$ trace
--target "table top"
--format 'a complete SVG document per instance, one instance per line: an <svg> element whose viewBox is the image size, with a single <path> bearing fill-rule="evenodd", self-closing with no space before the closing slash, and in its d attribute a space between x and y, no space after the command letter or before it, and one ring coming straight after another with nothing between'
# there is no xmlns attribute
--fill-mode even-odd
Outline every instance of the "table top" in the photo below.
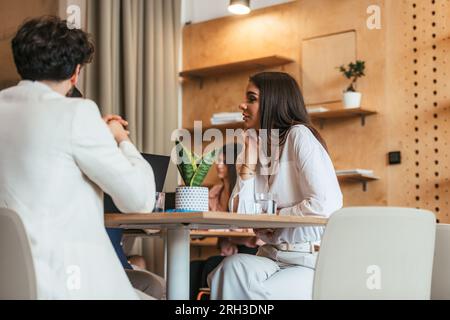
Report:
<svg viewBox="0 0 450 320"><path fill-rule="evenodd" d="M300 216L256 215L230 213L226 212L186 212L184 213L159 213L137 214L105 214L105 223L107 227L129 229L150 228L165 228L171 225L185 225L192 229L205 229L246 228L291 228L305 226L325 226L329 219L309 216L304 217Z"/></svg>

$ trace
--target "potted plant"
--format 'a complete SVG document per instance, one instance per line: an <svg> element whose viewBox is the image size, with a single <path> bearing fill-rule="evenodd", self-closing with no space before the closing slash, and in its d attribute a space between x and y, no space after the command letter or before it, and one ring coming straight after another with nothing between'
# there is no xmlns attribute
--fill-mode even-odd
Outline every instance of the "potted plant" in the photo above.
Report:
<svg viewBox="0 0 450 320"><path fill-rule="evenodd" d="M180 210L205 212L209 210L209 189L206 187L202 187L203 182L216 158L217 150L215 149L200 157L183 146L181 142L176 141L176 148L178 160L177 167L184 182L184 186L180 186L176 188L175 199L175 206L177 210Z"/></svg>
<svg viewBox="0 0 450 320"><path fill-rule="evenodd" d="M352 62L346 67L343 65L339 67L339 69L347 79L351 80L349 87L344 91L343 98L343 102L344 108L359 108L361 104L362 93L356 91L355 87L357 80L365 75L364 70L365 72L365 61L358 60L354 63Z"/></svg>

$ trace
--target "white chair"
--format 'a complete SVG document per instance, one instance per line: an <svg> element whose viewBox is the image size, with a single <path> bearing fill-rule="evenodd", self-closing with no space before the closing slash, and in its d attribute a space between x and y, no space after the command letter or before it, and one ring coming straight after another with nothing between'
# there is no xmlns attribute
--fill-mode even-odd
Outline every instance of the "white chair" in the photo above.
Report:
<svg viewBox="0 0 450 320"><path fill-rule="evenodd" d="M431 299L434 300L450 300L450 224L438 224L436 230L436 237L435 254L434 258L432 282Z"/></svg>
<svg viewBox="0 0 450 320"><path fill-rule="evenodd" d="M31 300L37 298L35 273L29 241L27 237L23 223L17 213L8 209L0 208L0 300Z"/></svg>
<svg viewBox="0 0 450 320"><path fill-rule="evenodd" d="M379 299L430 299L436 224L434 214L428 211L402 208L376 207L345 208L333 214L328 223L323 237L316 268L313 291L313 299L354 299L358 300Z"/></svg>

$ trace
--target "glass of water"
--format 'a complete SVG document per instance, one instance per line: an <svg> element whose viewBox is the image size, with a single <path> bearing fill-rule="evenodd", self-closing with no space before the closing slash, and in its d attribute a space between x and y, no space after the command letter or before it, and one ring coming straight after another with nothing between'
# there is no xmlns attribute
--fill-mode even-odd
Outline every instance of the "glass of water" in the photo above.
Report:
<svg viewBox="0 0 450 320"><path fill-rule="evenodd" d="M156 192L156 199L154 212L164 212L165 210L165 193L163 192Z"/></svg>
<svg viewBox="0 0 450 320"><path fill-rule="evenodd" d="M277 212L277 204L272 193L262 193L256 192L255 195L255 213L258 214L264 214L275 215Z"/></svg>

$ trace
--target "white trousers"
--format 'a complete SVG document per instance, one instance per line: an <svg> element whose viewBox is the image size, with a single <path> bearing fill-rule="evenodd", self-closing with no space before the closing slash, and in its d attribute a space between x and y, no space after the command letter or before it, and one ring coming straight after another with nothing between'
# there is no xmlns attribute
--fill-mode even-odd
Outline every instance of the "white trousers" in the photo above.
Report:
<svg viewBox="0 0 450 320"><path fill-rule="evenodd" d="M286 265L265 257L242 254L237 254L226 258L208 277L208 283L211 289L211 299L216 300L311 300L314 274L314 269L302 266L294 265Z"/></svg>

